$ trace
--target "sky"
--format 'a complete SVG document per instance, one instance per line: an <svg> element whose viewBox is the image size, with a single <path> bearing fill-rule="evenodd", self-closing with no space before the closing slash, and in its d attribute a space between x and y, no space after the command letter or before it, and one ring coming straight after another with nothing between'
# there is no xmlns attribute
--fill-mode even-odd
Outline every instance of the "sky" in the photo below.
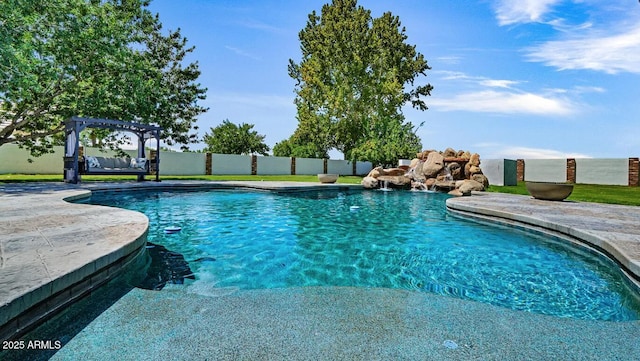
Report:
<svg viewBox="0 0 640 361"><path fill-rule="evenodd" d="M425 100L429 110L419 111L408 106L402 109L406 120L421 126L417 131L424 149L444 150L450 148L479 153L482 159L585 158L624 158L640 156L640 2L632 0L359 0L358 5L370 10L375 18L388 11L399 17L408 37L406 41L424 55L431 69L417 79L416 84L430 83L435 89ZM319 13L328 0L152 0L150 10L159 15L165 29L179 29L195 49L187 60L198 62L201 71L200 84L208 89L206 100L200 104L211 109L197 119L200 137L227 119L231 122L252 124L270 147L290 136L296 128L295 82L287 73L289 58L299 63L301 55L298 33L303 29L311 11ZM331 158L342 159L342 153L332 151ZM190 146L197 150L204 145Z"/></svg>

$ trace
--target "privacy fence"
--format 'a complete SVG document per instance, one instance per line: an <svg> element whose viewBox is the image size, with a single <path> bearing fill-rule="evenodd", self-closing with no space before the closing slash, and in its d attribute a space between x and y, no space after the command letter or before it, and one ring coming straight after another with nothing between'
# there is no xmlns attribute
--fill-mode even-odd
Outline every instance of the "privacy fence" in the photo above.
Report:
<svg viewBox="0 0 640 361"><path fill-rule="evenodd" d="M492 185L514 185L519 181L538 181L631 186L639 186L640 161L636 156L631 158L614 158L608 159L596 158L540 159L481 159L481 168ZM302 175L314 175L320 173L331 173L343 175L365 175L373 168L370 162L351 162L343 160L258 156L229 155L221 154L168 152L160 151L160 175L287 175L291 174ZM35 158L29 156L28 152L12 144L6 144L0 147L0 174L16 173L23 174L62 174L64 148L54 147L55 152ZM113 152L106 152L93 148L85 148L84 154L96 156L114 156ZM130 156L135 157L135 151L126 151ZM30 157L33 161L27 162Z"/></svg>
<svg viewBox="0 0 640 361"><path fill-rule="evenodd" d="M341 160L284 157L195 153L168 152L160 151L160 176L165 175L313 175L321 173L328 173L344 175L366 175L372 168L372 164L368 162L353 162ZM0 174L16 173L21 174L62 174L64 149L60 147L54 147L54 153L44 155L36 158L30 157L28 152L12 144L6 144L0 147ZM113 157L115 152L109 151L105 152L95 148L84 148L84 155ZM136 157L136 151L124 151L132 157ZM27 161L31 158L32 162Z"/></svg>
<svg viewBox="0 0 640 361"><path fill-rule="evenodd" d="M570 183L632 186L639 186L639 175L640 167L639 158L633 157L631 158L613 158L609 159L597 158L538 159L524 159L512 160L504 159L482 160L480 166L492 185L515 185L517 181L565 182Z"/></svg>

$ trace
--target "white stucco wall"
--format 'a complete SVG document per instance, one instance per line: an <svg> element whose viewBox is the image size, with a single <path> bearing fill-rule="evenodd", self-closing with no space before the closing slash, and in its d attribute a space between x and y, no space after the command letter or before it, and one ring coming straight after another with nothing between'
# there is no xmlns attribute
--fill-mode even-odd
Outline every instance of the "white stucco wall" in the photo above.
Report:
<svg viewBox="0 0 640 361"><path fill-rule="evenodd" d="M567 159L525 159L524 181L531 181L560 182L566 182L566 169Z"/></svg>
<svg viewBox="0 0 640 361"><path fill-rule="evenodd" d="M328 160L327 169L327 173L331 174L348 175L352 175L353 171L353 166L350 161L342 160Z"/></svg>
<svg viewBox="0 0 640 361"><path fill-rule="evenodd" d="M11 173L22 174L58 174L62 175L63 171L63 160L62 156L64 151L64 147L54 147L55 153L43 155L39 157L31 157L28 151L24 149L20 149L16 144L5 144L0 147L0 174L7 174ZM32 158L32 162L27 161Z"/></svg>
<svg viewBox="0 0 640 361"><path fill-rule="evenodd" d="M576 159L576 183L591 184L624 185L628 185L629 179L628 173L629 169L629 159L617 158L615 159Z"/></svg>
<svg viewBox="0 0 640 361"><path fill-rule="evenodd" d="M212 174L217 175L231 174L238 175L251 175L251 156L245 155L214 154L212 154Z"/></svg>
<svg viewBox="0 0 640 361"><path fill-rule="evenodd" d="M366 176L373 168L373 166L371 162L356 162L356 175L362 176Z"/></svg>
<svg viewBox="0 0 640 361"><path fill-rule="evenodd" d="M256 158L257 162L257 174L262 175L291 175L291 158L287 157L260 156L259 156Z"/></svg>
<svg viewBox="0 0 640 361"><path fill-rule="evenodd" d="M203 175L206 171L206 153L193 153L171 152L166 152L160 151L160 176L165 175Z"/></svg>
<svg viewBox="0 0 640 361"><path fill-rule="evenodd" d="M296 158L296 175L313 175L323 173L323 159L307 158Z"/></svg>

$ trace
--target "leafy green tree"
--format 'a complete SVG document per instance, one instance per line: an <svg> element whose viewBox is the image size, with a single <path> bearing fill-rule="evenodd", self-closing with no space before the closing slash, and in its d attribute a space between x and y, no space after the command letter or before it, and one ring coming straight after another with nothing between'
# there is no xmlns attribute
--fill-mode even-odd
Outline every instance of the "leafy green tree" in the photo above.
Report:
<svg viewBox="0 0 640 361"><path fill-rule="evenodd" d="M414 108L422 110L428 109L422 97L429 96L432 89L431 84L415 85L416 78L430 69L423 55L417 52L414 46L406 43L407 37L398 17L387 12L378 18L372 18L370 11L358 5L356 0L333 0L332 4L324 4L320 16L314 11L309 15L307 25L300 33L302 57L300 63L289 60L289 75L296 80L296 99L298 126L290 140L293 144L305 145L312 144L323 153L334 147L344 153L346 159L355 160L357 155L363 160L390 163L407 154L396 153L408 147L393 143L408 139L419 141L413 132L414 126L406 122L401 108L409 101ZM372 149L373 144L387 145L390 149ZM415 141L409 148L416 147Z"/></svg>
<svg viewBox="0 0 640 361"><path fill-rule="evenodd" d="M208 147L204 149L208 152L222 154L257 154L268 155L270 148L264 142L265 135L261 135L256 131L252 131L254 125L243 123L239 125L233 124L229 120L225 120L219 126L210 129L211 133L204 134L204 141Z"/></svg>
<svg viewBox="0 0 640 361"><path fill-rule="evenodd" d="M186 41L177 30L163 36L159 19L147 10L148 0L119 0L92 1L84 0L2 0L0 6L0 144L15 143L30 150L33 156L48 152L63 128L62 122L73 115L127 120L159 125L165 128L163 137L167 144L195 142L197 137L194 133L196 116L207 110L196 103L204 98L206 90L196 83L200 73L196 62L183 66L185 56L194 49L186 47ZM109 131L101 130L92 134L91 139L106 144L118 141Z"/></svg>
<svg viewBox="0 0 640 361"><path fill-rule="evenodd" d="M273 148L273 155L277 157L287 157L292 156L292 143L287 139L284 140L275 144Z"/></svg>
<svg viewBox="0 0 640 361"><path fill-rule="evenodd" d="M328 153L324 150L319 148L314 144L309 142L304 144L296 143L295 140L287 139L275 144L273 150L274 156L288 157L309 158L329 158Z"/></svg>
<svg viewBox="0 0 640 361"><path fill-rule="evenodd" d="M373 134L367 137L367 140L358 144L352 151L352 158L360 160L366 160L370 161L374 164L386 167L391 167L396 165L398 159L414 158L416 153L422 151L422 146L419 138L415 133L414 126L410 123L401 124L398 122L382 122L377 125L384 127L378 130L377 135Z"/></svg>

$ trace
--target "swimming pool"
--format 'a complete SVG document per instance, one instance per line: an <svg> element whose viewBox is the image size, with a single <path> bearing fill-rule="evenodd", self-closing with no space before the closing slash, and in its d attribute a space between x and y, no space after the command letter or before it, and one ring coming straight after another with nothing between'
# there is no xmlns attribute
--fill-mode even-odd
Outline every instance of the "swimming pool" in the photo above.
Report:
<svg viewBox="0 0 640 361"><path fill-rule="evenodd" d="M233 190L235 191L95 193L88 202L139 210L150 218L149 241L183 256L195 278L178 278L191 292L206 295L228 294L240 289L269 289L312 286L337 286L394 288L441 294L519 310L570 318L614 321L637 320L640 308L637 293L613 262L586 250L511 228L482 224L452 216L446 212L444 203L448 196L442 194L406 192L340 191L277 193ZM165 228L179 226L180 232L167 234Z"/></svg>

